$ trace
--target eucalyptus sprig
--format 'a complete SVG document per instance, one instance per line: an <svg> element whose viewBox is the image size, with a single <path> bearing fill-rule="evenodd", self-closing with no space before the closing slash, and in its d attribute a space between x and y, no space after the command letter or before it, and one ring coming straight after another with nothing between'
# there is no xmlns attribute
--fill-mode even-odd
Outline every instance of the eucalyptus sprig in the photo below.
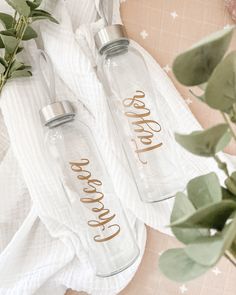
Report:
<svg viewBox="0 0 236 295"><path fill-rule="evenodd" d="M236 142L236 134L232 125L236 123L236 51L232 51L226 55L234 30L234 26L215 33L199 42L187 51L176 57L173 66L173 71L178 81L187 86L198 86L202 91L202 95L194 95L204 103L223 114L224 123L202 131L196 131L188 135L176 134L176 139L178 143L191 153L203 157L210 157L214 159L219 167L225 174L225 184L221 185L215 173L210 173L191 180L187 186L186 193L177 193L170 221L170 226L176 238L185 245L185 247L167 250L160 258L159 263L160 268L165 275L172 280L184 282L194 279L207 271L215 265L222 256L226 256L231 263L236 267L236 171L230 174L227 164L222 161L218 153L226 147L232 139Z"/></svg>
<svg viewBox="0 0 236 295"><path fill-rule="evenodd" d="M32 28L31 24L39 20L48 20L53 22L58 23L56 19L52 17L52 15L46 11L39 8L43 0L5 0L14 10L14 15L4 13L0 13L0 21L3 26L4 30L0 31L0 49L2 49L3 53L0 57L0 94L7 81L14 78L25 77L31 76L32 74L30 65L27 65L17 59L17 55L24 49L23 45L23 41L27 41L32 39L37 38L37 32Z"/></svg>

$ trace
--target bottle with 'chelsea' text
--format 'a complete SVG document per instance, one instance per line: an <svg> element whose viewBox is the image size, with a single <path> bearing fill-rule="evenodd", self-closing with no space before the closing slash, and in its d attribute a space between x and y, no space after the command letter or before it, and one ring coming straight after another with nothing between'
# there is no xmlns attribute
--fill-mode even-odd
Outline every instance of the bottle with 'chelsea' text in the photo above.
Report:
<svg viewBox="0 0 236 295"><path fill-rule="evenodd" d="M74 120L75 114L74 110L69 101L60 101L45 106L40 112L40 114L43 124L48 127L45 137L46 145L52 157L54 165L66 192L70 196L70 200L74 200L71 205L75 208L79 216L84 222L86 236L80 238L87 241L88 248L87 250L91 263L94 267L98 276L105 277L113 275L120 272L128 267L135 261L139 254L139 249L133 236L127 219L118 198L115 194L113 186L107 172L101 156L95 144L90 130L88 126L78 120Z"/></svg>

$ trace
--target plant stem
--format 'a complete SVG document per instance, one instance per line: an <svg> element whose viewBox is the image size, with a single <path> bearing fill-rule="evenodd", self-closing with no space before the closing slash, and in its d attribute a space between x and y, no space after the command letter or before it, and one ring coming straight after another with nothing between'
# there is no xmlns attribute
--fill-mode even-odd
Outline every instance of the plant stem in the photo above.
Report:
<svg viewBox="0 0 236 295"><path fill-rule="evenodd" d="M217 163L219 168L225 173L227 177L230 177L229 170L228 172L227 164L221 161L219 157L216 155L213 156L213 157Z"/></svg>
<svg viewBox="0 0 236 295"><path fill-rule="evenodd" d="M233 266L235 266L236 268L236 262L235 258L231 252L230 251L226 251L224 255L231 264L232 262Z"/></svg>
<svg viewBox="0 0 236 295"><path fill-rule="evenodd" d="M13 20L14 18L12 25L13 28L15 28L17 15L17 11L15 11L14 16Z"/></svg>
<svg viewBox="0 0 236 295"><path fill-rule="evenodd" d="M226 124L227 124L229 128L233 138L234 138L234 139L236 143L236 134L234 130L231 125L230 121L227 116L224 112L221 112L222 115Z"/></svg>
<svg viewBox="0 0 236 295"><path fill-rule="evenodd" d="M22 17L20 16L18 20L15 25L16 34L17 34L19 27L20 26Z"/></svg>
<svg viewBox="0 0 236 295"><path fill-rule="evenodd" d="M1 93L3 88L6 82L3 78L2 76L0 83L0 95Z"/></svg>

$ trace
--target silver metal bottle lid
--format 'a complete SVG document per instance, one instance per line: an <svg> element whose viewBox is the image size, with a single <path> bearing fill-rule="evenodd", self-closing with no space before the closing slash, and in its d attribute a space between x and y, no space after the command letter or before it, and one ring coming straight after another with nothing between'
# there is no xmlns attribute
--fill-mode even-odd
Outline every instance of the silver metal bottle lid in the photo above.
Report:
<svg viewBox="0 0 236 295"><path fill-rule="evenodd" d="M127 44L129 44L129 39L127 36L124 25L116 24L114 25L108 26L99 31L95 36L95 42L98 49L101 54L102 54L104 48L109 45L117 41L122 41L122 40Z"/></svg>
<svg viewBox="0 0 236 295"><path fill-rule="evenodd" d="M73 120L76 114L74 109L72 105L69 101L63 100L65 101L60 101L54 102L42 108L39 113L40 113L41 120L43 124L44 125L49 127L50 128L55 127L63 123Z"/></svg>

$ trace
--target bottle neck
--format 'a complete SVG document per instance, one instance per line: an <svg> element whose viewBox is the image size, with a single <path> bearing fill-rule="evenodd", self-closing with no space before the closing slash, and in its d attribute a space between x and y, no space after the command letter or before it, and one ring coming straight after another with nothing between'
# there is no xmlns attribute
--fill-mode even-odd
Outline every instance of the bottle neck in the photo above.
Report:
<svg viewBox="0 0 236 295"><path fill-rule="evenodd" d="M73 121L75 116L73 115L68 115L66 116L61 117L57 118L56 118L53 120L47 123L46 126L51 129L57 127L58 127L65 124Z"/></svg>
<svg viewBox="0 0 236 295"><path fill-rule="evenodd" d="M125 54L127 51L128 53L129 43L130 43L128 39L121 39L114 41L106 45L100 50L100 54L107 57L110 57L118 55Z"/></svg>

